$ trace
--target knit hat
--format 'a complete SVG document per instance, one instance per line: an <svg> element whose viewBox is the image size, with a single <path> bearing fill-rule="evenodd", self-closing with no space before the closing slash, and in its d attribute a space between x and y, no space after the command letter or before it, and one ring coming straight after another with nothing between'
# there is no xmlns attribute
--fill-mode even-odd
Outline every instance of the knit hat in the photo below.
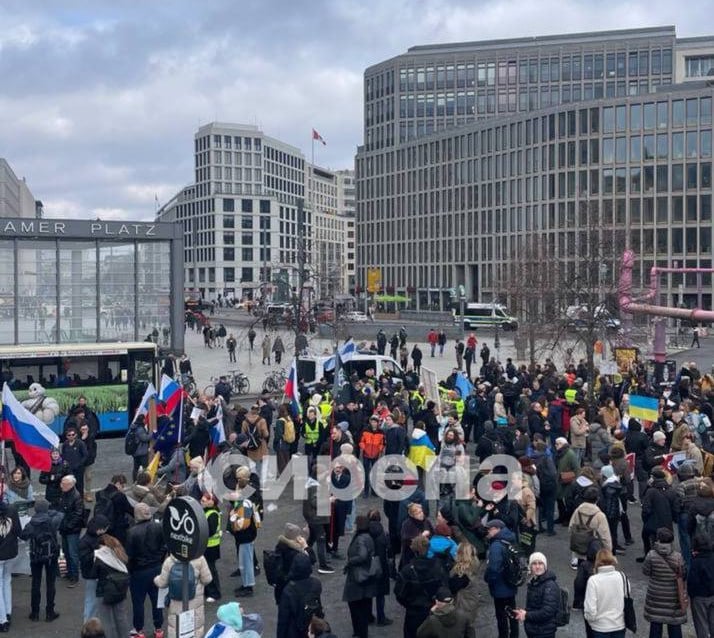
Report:
<svg viewBox="0 0 714 638"><path fill-rule="evenodd" d="M134 507L134 518L137 522L150 520L152 515L150 507L145 503L137 503Z"/></svg>
<svg viewBox="0 0 714 638"><path fill-rule="evenodd" d="M349 443L345 443L340 446L340 449L341 455L352 455L354 450L353 446Z"/></svg>
<svg viewBox="0 0 714 638"><path fill-rule="evenodd" d="M193 458L189 461L189 468L192 470L196 470L199 474L204 468L204 462L202 458L197 456Z"/></svg>
<svg viewBox="0 0 714 638"><path fill-rule="evenodd" d="M435 601L445 603L449 603L453 601L453 597L451 592L449 588L442 586L437 591L435 597Z"/></svg>
<svg viewBox="0 0 714 638"><path fill-rule="evenodd" d="M291 523L286 523L284 529L283 535L286 539L294 541L303 533L299 526Z"/></svg>
<svg viewBox="0 0 714 638"><path fill-rule="evenodd" d="M346 432L349 428L349 423L346 421L342 421L337 424L337 426L342 432Z"/></svg>
<svg viewBox="0 0 714 638"><path fill-rule="evenodd" d="M653 435L653 441L662 441L666 440L666 435L661 431L656 431Z"/></svg>
<svg viewBox="0 0 714 638"><path fill-rule="evenodd" d="M237 631L241 631L243 627L243 621L239 603L235 602L231 602L220 606L217 611L217 618L224 624Z"/></svg>
<svg viewBox="0 0 714 638"><path fill-rule="evenodd" d="M612 465L606 465L601 468L601 474L604 479L608 479L613 477L615 473L613 468Z"/></svg>
<svg viewBox="0 0 714 638"><path fill-rule="evenodd" d="M547 561L546 557L543 553L539 552L533 552L529 558L528 563L529 569L534 562L541 562L547 570Z"/></svg>
<svg viewBox="0 0 714 638"><path fill-rule="evenodd" d="M39 498L35 500L34 508L36 513L45 513L49 511L49 503L46 499Z"/></svg>
<svg viewBox="0 0 714 638"><path fill-rule="evenodd" d="M505 526L504 522L499 519L494 519L486 523L485 527L488 529L489 528L503 529L506 527Z"/></svg>
<svg viewBox="0 0 714 638"><path fill-rule="evenodd" d="M536 471L535 465L533 463L532 459L526 456L523 456L518 459L522 471L529 474L534 474Z"/></svg>
<svg viewBox="0 0 714 638"><path fill-rule="evenodd" d="M555 445L556 447L564 445L568 445L568 440L564 437L557 437L555 440Z"/></svg>
<svg viewBox="0 0 714 638"><path fill-rule="evenodd" d="M657 479L662 479L666 478L665 470L661 467L655 467L651 470L650 474L652 478Z"/></svg>

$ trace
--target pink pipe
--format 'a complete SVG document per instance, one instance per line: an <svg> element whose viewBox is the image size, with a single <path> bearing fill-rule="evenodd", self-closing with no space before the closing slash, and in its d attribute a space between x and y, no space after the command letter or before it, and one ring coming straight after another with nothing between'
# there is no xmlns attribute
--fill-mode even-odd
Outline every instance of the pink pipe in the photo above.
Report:
<svg viewBox="0 0 714 638"><path fill-rule="evenodd" d="M623 253L619 287L619 304L622 311L631 314L644 314L692 320L696 322L705 322L710 323L714 322L714 311L707 311L699 308L693 309L679 308L637 303L633 302L631 295L632 285L632 270L634 265L635 255L633 251L629 249ZM645 297L649 300L655 298L658 293L658 285L657 274L670 272L675 273L690 273L694 272L713 273L714 269L692 268L664 268L652 267L651 272L651 281L649 293Z"/></svg>

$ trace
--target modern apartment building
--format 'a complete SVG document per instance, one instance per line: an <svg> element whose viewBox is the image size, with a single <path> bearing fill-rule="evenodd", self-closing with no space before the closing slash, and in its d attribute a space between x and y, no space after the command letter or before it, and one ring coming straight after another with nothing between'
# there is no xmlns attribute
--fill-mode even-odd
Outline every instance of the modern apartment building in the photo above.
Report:
<svg viewBox="0 0 714 638"><path fill-rule="evenodd" d="M31 218L42 215L42 203L35 200L24 178L18 179L13 170L5 159L0 158L0 217Z"/></svg>
<svg viewBox="0 0 714 638"><path fill-rule="evenodd" d="M380 266L385 290L407 295L416 308L448 308L452 290L462 284L471 300L505 300L502 286L513 256L531 239L541 242L550 257L575 262L588 224L597 219L604 235L628 244L637 254L635 285L643 285L651 265L712 266L712 87L708 78L714 63L714 37L677 39L674 26L618 31L412 47L406 53L366 69L364 142L356 154L358 285L365 288L367 268ZM688 305L699 301L711 308L712 279L671 274L662 282L670 304L681 291ZM605 276L611 279L618 274L612 263Z"/></svg>
<svg viewBox="0 0 714 638"><path fill-rule="evenodd" d="M314 287L319 279L315 259L324 252L326 265L335 257L335 251L317 248L318 229L332 228L326 217L335 215L338 207L336 179L334 173L308 165L300 149L264 134L257 126L214 122L199 128L194 137L195 183L184 188L157 212L157 221L181 221L184 229L185 287L199 289L207 299L222 296L253 299L263 294L275 299L286 299L298 284L299 264L307 271L307 286Z"/></svg>

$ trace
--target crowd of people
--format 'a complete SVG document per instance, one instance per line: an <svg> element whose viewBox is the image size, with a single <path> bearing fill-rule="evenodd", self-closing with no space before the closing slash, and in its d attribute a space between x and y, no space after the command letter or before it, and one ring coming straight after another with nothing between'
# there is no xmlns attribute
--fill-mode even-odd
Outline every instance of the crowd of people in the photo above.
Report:
<svg viewBox="0 0 714 638"><path fill-rule="evenodd" d="M697 638L714 635L714 442L711 438L713 378L686 363L670 383L658 386L638 364L614 376L589 375L584 362L558 370L552 360L533 366L497 362L482 343L480 370L472 371L477 343L473 335L455 344L456 366L433 395L418 383L410 390L398 379L368 371L350 376L338 393L324 379L312 386L300 384L300 410L263 394L248 407L233 403L229 386L184 399L185 408L174 413L160 412L155 424L141 414L126 433L125 450L132 459L131 481L119 473L100 491L92 492L91 471L97 455L96 428L87 402L72 407L50 469L39 474L45 497L35 495L22 457L3 481L0 508L0 632L8 631L12 622L12 580L5 563L18 556L20 539L27 542L32 581L29 619L40 621L44 580L44 621L56 620L56 580L63 577L68 588L84 585L83 636L177 637L176 614L182 608L179 562L167 552L159 520L173 497L191 496L202 505L210 537L204 555L190 562L189 606L195 613L196 636L249 638L263 633L265 615L277 618L277 637L332 636L329 621L340 612L322 606L323 581L342 571L342 599L349 610L354 637L367 638L371 626L401 625L403 637L476 636L483 595L492 598L494 620L489 636L549 638L570 621L571 609L581 609L588 637L623 636L635 621L629 580L617 557L636 545L647 588L643 613L652 638L679 635L691 616ZM260 560L255 547L269 513L262 495L271 470L266 460L272 449L280 473L294 457L306 456L309 473L301 519L287 523ZM227 533L235 543L235 601L222 604L227 594L217 570ZM239 450L247 463L228 466L219 491L206 479L216 454ZM249 614L242 606L253 598L261 573L272 590L276 607ZM658 398L658 419L644 422L629 415L632 395ZM537 549L539 535L563 536L564 550L549 556ZM427 334L428 355L439 356L444 351L439 332ZM573 583L560 582L552 565L561 563L573 569ZM387 617L386 599L391 595L404 610L402 618ZM34 502L33 514L23 526L17 515L23 502ZM634 538L630 518L636 510L642 517L641 539ZM226 438L216 450L211 432L221 421ZM191 372L185 358L170 365L175 376ZM414 343L409 368L419 368L422 350ZM395 334L397 352L406 350L407 330ZM149 598L153 631L147 631L144 605ZM387 471L372 471L384 456L389 457ZM329 506L325 512L319 501L326 493ZM407 496L384 498L385 491ZM377 349L387 347L378 334Z"/></svg>

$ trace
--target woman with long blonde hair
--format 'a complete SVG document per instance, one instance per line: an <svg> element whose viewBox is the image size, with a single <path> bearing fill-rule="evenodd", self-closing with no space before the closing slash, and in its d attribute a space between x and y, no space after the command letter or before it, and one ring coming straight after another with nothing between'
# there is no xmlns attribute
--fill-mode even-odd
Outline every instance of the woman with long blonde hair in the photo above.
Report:
<svg viewBox="0 0 714 638"><path fill-rule="evenodd" d="M477 574L479 567L479 561L474 546L468 542L461 542L457 547L455 562L449 574L449 586L455 598L455 608L462 610L469 619L474 619L477 611L479 599L478 597L479 585ZM469 636L473 638L475 634L474 626L469 625Z"/></svg>
<svg viewBox="0 0 714 638"><path fill-rule="evenodd" d="M593 635L598 637L625 638L624 595L630 589L627 577L621 572L617 570L617 560L609 549L601 549L597 553L592 574L587 582L584 605L584 617Z"/></svg>

